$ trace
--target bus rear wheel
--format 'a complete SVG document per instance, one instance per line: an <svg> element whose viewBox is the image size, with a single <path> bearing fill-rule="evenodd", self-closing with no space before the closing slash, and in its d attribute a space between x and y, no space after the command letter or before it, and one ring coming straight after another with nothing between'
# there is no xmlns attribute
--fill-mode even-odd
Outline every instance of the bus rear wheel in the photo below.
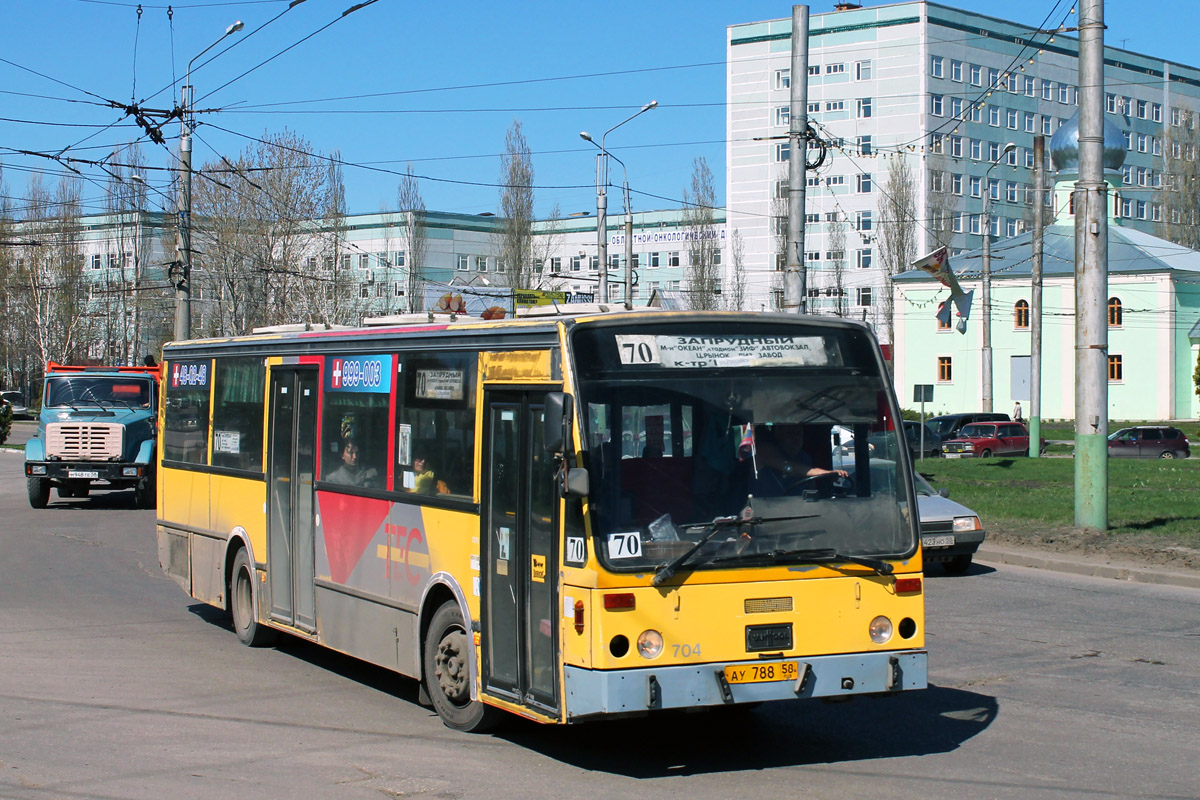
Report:
<svg viewBox="0 0 1200 800"><path fill-rule="evenodd" d="M31 507L35 509L45 509L48 503L51 487L51 482L49 478L35 477L28 477L27 481L28 497Z"/></svg>
<svg viewBox="0 0 1200 800"><path fill-rule="evenodd" d="M436 611L431 621L423 646L424 678L426 689L435 709L447 727L466 732L482 732L493 728L500 721L500 711L471 698L469 661L471 657L471 639L458 605L449 600Z"/></svg>
<svg viewBox="0 0 1200 800"><path fill-rule="evenodd" d="M259 647L268 645L274 642L277 636L277 632L260 623L255 616L255 572L245 548L240 548L234 560L229 595L234 628L239 640L250 647Z"/></svg>

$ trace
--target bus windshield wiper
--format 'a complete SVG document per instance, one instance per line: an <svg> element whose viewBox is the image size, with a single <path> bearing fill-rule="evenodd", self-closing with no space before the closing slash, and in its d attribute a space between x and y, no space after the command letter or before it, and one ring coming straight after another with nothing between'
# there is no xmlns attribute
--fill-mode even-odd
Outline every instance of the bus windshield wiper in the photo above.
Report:
<svg viewBox="0 0 1200 800"><path fill-rule="evenodd" d="M884 560L863 556L840 553L835 548L821 548L817 549L781 550L770 551L764 554L776 560L783 558L794 558L807 562L817 563L834 562L848 562L868 567L882 575L891 574L894 570L893 565Z"/></svg>
<svg viewBox="0 0 1200 800"><path fill-rule="evenodd" d="M697 552L720 532L731 526L740 524L755 525L765 522L794 520L818 517L818 514L808 514L769 518L753 516L747 517L736 515L714 518L710 523L683 526L685 530L691 531L709 529L708 533L684 553L658 567L652 580L652 586L660 586L675 575L678 570Z"/></svg>

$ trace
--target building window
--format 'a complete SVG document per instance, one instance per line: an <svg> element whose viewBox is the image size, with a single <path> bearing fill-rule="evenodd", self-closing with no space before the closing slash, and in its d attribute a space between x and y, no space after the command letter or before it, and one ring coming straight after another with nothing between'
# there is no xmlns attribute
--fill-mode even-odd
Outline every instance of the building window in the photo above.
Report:
<svg viewBox="0 0 1200 800"><path fill-rule="evenodd" d="M790 68L775 70L774 75L774 85L775 89L786 89L790 88Z"/></svg>
<svg viewBox="0 0 1200 800"><path fill-rule="evenodd" d="M1058 102L1065 104L1070 104L1070 86L1065 84L1059 84L1058 89Z"/></svg>
<svg viewBox="0 0 1200 800"><path fill-rule="evenodd" d="M351 257L348 253L341 256L341 269L345 271L349 271L351 267Z"/></svg>
<svg viewBox="0 0 1200 800"><path fill-rule="evenodd" d="M457 269L461 271L468 270L469 266L469 257L466 255L457 255Z"/></svg>
<svg viewBox="0 0 1200 800"><path fill-rule="evenodd" d="M869 135L865 135L857 137L857 147L860 155L867 156L871 155L873 151L872 146L872 137Z"/></svg>
<svg viewBox="0 0 1200 800"><path fill-rule="evenodd" d="M979 176L969 176L969 193L971 197L977 198L982 196L982 178Z"/></svg>
<svg viewBox="0 0 1200 800"><path fill-rule="evenodd" d="M368 284L364 283L359 285L360 299L366 299L370 297L370 288Z"/></svg>
<svg viewBox="0 0 1200 800"><path fill-rule="evenodd" d="M1035 97L1035 81L1033 77L1025 76L1024 79L1024 95L1030 97Z"/></svg>
<svg viewBox="0 0 1200 800"><path fill-rule="evenodd" d="M778 126L787 126L790 122L790 106L779 106L775 108L774 120L774 124Z"/></svg>
<svg viewBox="0 0 1200 800"><path fill-rule="evenodd" d="M830 112L837 112L844 111L845 107L845 100L837 100L835 101L830 101L825 103L825 111Z"/></svg>
<svg viewBox="0 0 1200 800"><path fill-rule="evenodd" d="M1110 297L1107 305L1108 313L1108 328L1118 328L1123 327L1123 305L1121 300L1117 297Z"/></svg>
<svg viewBox="0 0 1200 800"><path fill-rule="evenodd" d="M551 257L548 262L549 272L555 274L561 272L561 257Z"/></svg>
<svg viewBox="0 0 1200 800"><path fill-rule="evenodd" d="M1041 115L1041 127L1043 135L1050 135L1052 132L1052 118L1047 115Z"/></svg>
<svg viewBox="0 0 1200 800"><path fill-rule="evenodd" d="M786 142L777 142L774 146L774 160L777 162L787 162L790 157L790 143Z"/></svg>
<svg viewBox="0 0 1200 800"><path fill-rule="evenodd" d="M599 259L598 255L596 256L590 256L588 263L589 267L589 271L594 272L598 272L599 268Z"/></svg>
<svg viewBox="0 0 1200 800"><path fill-rule="evenodd" d="M959 158L963 156L963 139L961 136L953 135L950 138L950 155L953 157Z"/></svg>
<svg viewBox="0 0 1200 800"><path fill-rule="evenodd" d="M680 267L680 253L676 251L668 253L667 267Z"/></svg>
<svg viewBox="0 0 1200 800"><path fill-rule="evenodd" d="M982 140L974 139L969 139L969 157L974 160L982 160Z"/></svg>
<svg viewBox="0 0 1200 800"><path fill-rule="evenodd" d="M399 267L404 267L406 264L406 251L398 251L394 253L394 266ZM386 258L386 254L379 254L379 259L382 263Z"/></svg>
<svg viewBox="0 0 1200 800"><path fill-rule="evenodd" d="M1144 100L1136 100L1136 116L1140 119L1146 119L1148 115L1148 102Z"/></svg>
<svg viewBox="0 0 1200 800"><path fill-rule="evenodd" d="M870 173L861 173L856 176L856 188L859 193L870 193L872 190L872 178Z"/></svg>
<svg viewBox="0 0 1200 800"><path fill-rule="evenodd" d="M982 86L982 70L981 66L972 64L969 68L970 83L975 86Z"/></svg>
<svg viewBox="0 0 1200 800"><path fill-rule="evenodd" d="M398 297L404 297L405 293L404 284L400 282L394 282L393 285L393 296Z"/></svg>
<svg viewBox="0 0 1200 800"><path fill-rule="evenodd" d="M946 356L940 356L937 358L938 378L938 382L948 382L952 381L952 357Z"/></svg>
<svg viewBox="0 0 1200 800"><path fill-rule="evenodd" d="M1117 113L1117 107L1116 96L1111 93L1106 93L1105 102L1105 109L1107 113Z"/></svg>
<svg viewBox="0 0 1200 800"><path fill-rule="evenodd" d="M1019 329L1029 329L1029 303L1023 299L1017 302L1014 307L1014 328Z"/></svg>
<svg viewBox="0 0 1200 800"><path fill-rule="evenodd" d="M944 99L942 95L938 94L930 94L930 114L939 117L944 116Z"/></svg>
<svg viewBox="0 0 1200 800"><path fill-rule="evenodd" d="M950 97L950 108L949 113L952 118L959 119L963 116L963 99L956 97Z"/></svg>
<svg viewBox="0 0 1200 800"><path fill-rule="evenodd" d="M1012 130L1018 130L1018 110L1008 109L1006 115L1006 119L1007 127Z"/></svg>
<svg viewBox="0 0 1200 800"><path fill-rule="evenodd" d="M855 229L858 231L868 231L872 230L872 211L858 211L856 214L856 218Z"/></svg>
<svg viewBox="0 0 1200 800"><path fill-rule="evenodd" d="M872 265L872 251L869 249L860 249L856 251L856 266L860 269L869 269Z"/></svg>
<svg viewBox="0 0 1200 800"><path fill-rule="evenodd" d="M872 62L869 60L855 62L855 78L860 81L872 79Z"/></svg>
<svg viewBox="0 0 1200 800"><path fill-rule="evenodd" d="M827 64L825 67L825 74L842 74L846 72L846 67L845 63L837 63L835 64Z"/></svg>
<svg viewBox="0 0 1200 800"><path fill-rule="evenodd" d="M814 115L820 113L821 109L821 105L820 102L809 102L806 107L809 115Z"/></svg>
<svg viewBox="0 0 1200 800"><path fill-rule="evenodd" d="M951 179L951 193L957 196L962 196L963 192L963 176L960 174L952 174Z"/></svg>
<svg viewBox="0 0 1200 800"><path fill-rule="evenodd" d="M1050 81L1042 80L1041 85L1041 93L1042 99L1048 101L1053 99L1053 90L1054 84Z"/></svg>
<svg viewBox="0 0 1200 800"><path fill-rule="evenodd" d="M992 68L988 68L988 86L994 89L999 88L1000 78L1000 73L998 69Z"/></svg>
<svg viewBox="0 0 1200 800"><path fill-rule="evenodd" d="M937 78L943 78L944 58L941 56L931 56L930 61L930 76Z"/></svg>
<svg viewBox="0 0 1200 800"><path fill-rule="evenodd" d="M868 118L872 117L872 98L861 98L857 100L857 116L860 118Z"/></svg>
<svg viewBox="0 0 1200 800"><path fill-rule="evenodd" d="M955 60L951 60L950 65L950 77L952 81L959 82L963 82L963 62Z"/></svg>
<svg viewBox="0 0 1200 800"><path fill-rule="evenodd" d="M583 256L571 256L569 260L569 265L570 271L575 272L582 271L583 261Z"/></svg>
<svg viewBox="0 0 1200 800"><path fill-rule="evenodd" d="M487 256L476 256L476 266L478 271L482 272L486 272L488 269L488 260Z"/></svg>
<svg viewBox="0 0 1200 800"><path fill-rule="evenodd" d="M998 106L992 105L988 105L988 125L995 127L999 127L1001 124L1001 110Z"/></svg>
<svg viewBox="0 0 1200 800"><path fill-rule="evenodd" d="M856 305L860 307L870 307L872 304L872 287L858 287L856 290Z"/></svg>
<svg viewBox="0 0 1200 800"><path fill-rule="evenodd" d="M1162 105L1158 103L1151 103L1151 118L1153 122L1160 123L1162 122Z"/></svg>
<svg viewBox="0 0 1200 800"><path fill-rule="evenodd" d="M1123 357L1120 355L1114 355L1110 354L1107 359L1108 363L1108 379L1110 383L1123 381Z"/></svg>
<svg viewBox="0 0 1200 800"><path fill-rule="evenodd" d="M360 270L366 270L370 268L370 256L367 254L359 254L359 262L358 266Z"/></svg>
<svg viewBox="0 0 1200 800"><path fill-rule="evenodd" d="M941 193L945 191L945 173L939 170L930 170L930 190L937 193Z"/></svg>

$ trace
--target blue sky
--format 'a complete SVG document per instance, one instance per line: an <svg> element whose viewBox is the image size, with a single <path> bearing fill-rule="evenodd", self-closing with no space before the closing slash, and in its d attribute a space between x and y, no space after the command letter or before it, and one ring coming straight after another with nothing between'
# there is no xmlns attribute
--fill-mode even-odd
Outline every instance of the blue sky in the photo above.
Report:
<svg viewBox="0 0 1200 800"><path fill-rule="evenodd" d="M791 16L791 4L756 0L643 3L458 2L443 3L379 0L342 18L354 0L309 0L288 10L288 0L178 0L168 20L167 3L141 3L119 0L4 0L0 72L0 156L8 195L21 198L32 169L44 169L51 180L63 169L51 160L12 152L24 150L95 160L140 134L136 126L101 100L169 108L173 77L181 82L188 62L240 18L246 27L207 53L192 69L198 108L223 110L202 115L195 145L195 164L236 155L256 136L288 127L322 153L341 151L350 211L371 212L394 207L399 171L412 162L428 208L472 214L497 210L497 187L499 171L506 129L520 118L533 153L538 212L545 215L556 202L564 214L595 210L595 149L578 137L582 129L598 136L653 99L660 105L609 135L608 146L628 167L631 188L659 197L634 194L634 210L677 206L696 157L706 157L717 179L718 198L724 198L725 29L730 24ZM1200 12L1195 0L1108 0L1106 43L1190 64L1198 61L1190 47ZM1036 26L1056 0L1008 0L1000 13L1006 18ZM996 16L995 0L960 0L945 4ZM162 145L144 144L149 164L167 168L172 160ZM178 124L170 125L165 147L177 149ZM82 173L102 182L103 171L76 163ZM88 182L84 198L97 202L101 186ZM833 9L829 0L809 5L813 14ZM151 173L151 184L165 186L165 174ZM613 194L609 211L620 210Z"/></svg>

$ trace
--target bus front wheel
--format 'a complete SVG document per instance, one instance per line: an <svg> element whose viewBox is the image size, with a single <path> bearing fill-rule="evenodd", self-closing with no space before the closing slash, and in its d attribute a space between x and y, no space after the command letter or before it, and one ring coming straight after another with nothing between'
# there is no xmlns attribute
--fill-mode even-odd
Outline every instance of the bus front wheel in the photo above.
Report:
<svg viewBox="0 0 1200 800"><path fill-rule="evenodd" d="M255 571L245 548L240 548L235 558L230 583L229 596L234 628L239 640L250 647L259 647L271 644L276 638L276 632L258 621L255 614Z"/></svg>
<svg viewBox="0 0 1200 800"><path fill-rule="evenodd" d="M435 612L426 636L423 649L424 677L427 692L437 712L447 727L466 732L482 732L490 729L498 723L501 711L471 699L469 662L472 648L471 639L458 604L448 600Z"/></svg>

